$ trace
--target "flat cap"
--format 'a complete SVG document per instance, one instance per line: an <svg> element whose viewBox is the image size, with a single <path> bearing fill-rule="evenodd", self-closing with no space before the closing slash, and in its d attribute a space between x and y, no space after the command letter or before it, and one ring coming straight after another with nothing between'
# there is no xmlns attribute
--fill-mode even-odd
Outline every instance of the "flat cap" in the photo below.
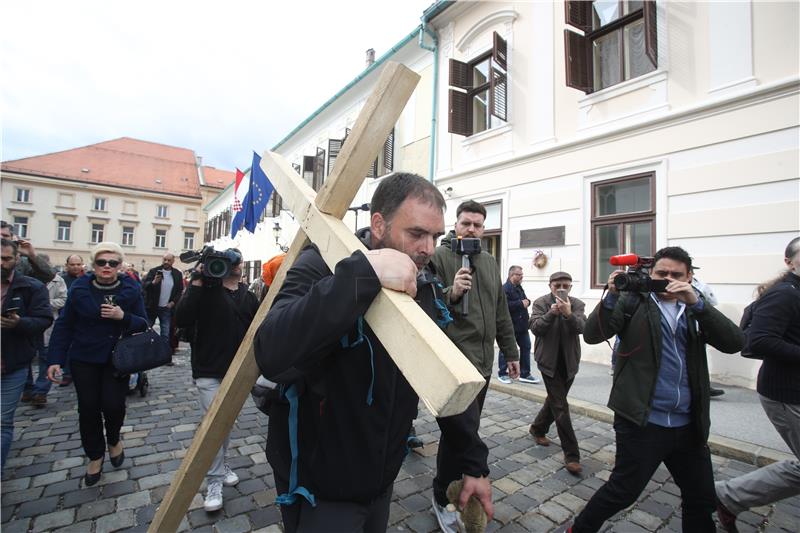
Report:
<svg viewBox="0 0 800 533"><path fill-rule="evenodd" d="M558 280L566 279L572 282L572 278L570 274L566 272L560 271L554 273L550 276L549 281L552 282Z"/></svg>

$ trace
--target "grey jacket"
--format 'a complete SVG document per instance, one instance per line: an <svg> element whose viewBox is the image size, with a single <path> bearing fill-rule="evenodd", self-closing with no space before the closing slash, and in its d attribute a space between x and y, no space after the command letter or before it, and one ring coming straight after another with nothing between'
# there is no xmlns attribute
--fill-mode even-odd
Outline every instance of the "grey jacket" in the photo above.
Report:
<svg viewBox="0 0 800 533"><path fill-rule="evenodd" d="M567 379L571 379L577 374L581 355L581 349L579 335L583 333L586 320L584 302L576 298L570 296L569 300L572 308L572 312L569 318L550 312L551 306L556 301L551 292L536 299L531 306L532 310L530 322L530 329L535 336L534 351L534 358L541 373L549 377L554 377L557 368L559 353L563 353L565 360Z"/></svg>

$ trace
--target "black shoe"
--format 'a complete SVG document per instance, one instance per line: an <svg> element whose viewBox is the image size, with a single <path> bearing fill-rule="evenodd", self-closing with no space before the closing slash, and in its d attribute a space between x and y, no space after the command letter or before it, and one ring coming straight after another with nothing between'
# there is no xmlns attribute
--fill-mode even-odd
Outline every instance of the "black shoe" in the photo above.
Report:
<svg viewBox="0 0 800 533"><path fill-rule="evenodd" d="M98 483L101 477L102 473L103 465L101 461L100 469L96 474L91 474L87 472L84 477L84 483L86 487L92 486ZM87 469L88 471L88 466Z"/></svg>
<svg viewBox="0 0 800 533"><path fill-rule="evenodd" d="M116 468L119 468L123 463L125 459L124 449L118 456L114 457L110 457L110 461L112 465Z"/></svg>
<svg viewBox="0 0 800 533"><path fill-rule="evenodd" d="M710 397L717 397L725 394L725 392L723 389L713 388L715 387L710 387L709 391Z"/></svg>

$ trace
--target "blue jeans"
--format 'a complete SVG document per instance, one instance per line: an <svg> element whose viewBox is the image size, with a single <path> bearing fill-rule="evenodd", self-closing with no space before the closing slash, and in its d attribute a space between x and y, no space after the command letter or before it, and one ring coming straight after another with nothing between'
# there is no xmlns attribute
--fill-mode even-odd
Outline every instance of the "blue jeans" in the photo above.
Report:
<svg viewBox="0 0 800 533"><path fill-rule="evenodd" d="M50 389L52 384L47 377L47 371L49 364L47 357L48 353L48 347L41 347L38 352L38 376L34 382L32 371L29 365L24 391L36 395L47 395Z"/></svg>
<svg viewBox="0 0 800 533"><path fill-rule="evenodd" d="M14 419L15 411L23 390L28 371L28 368L22 368L2 375L0 383L0 402L1 420L0 443L0 468L4 467L5 462L13 439Z"/></svg>
<svg viewBox="0 0 800 533"><path fill-rule="evenodd" d="M151 328L155 323L156 318L159 320L160 335L168 341L170 338L170 329L173 309L168 307L158 307L155 313L149 315Z"/></svg>
<svg viewBox="0 0 800 533"><path fill-rule="evenodd" d="M515 336L520 352L520 377L527 378L531 376L531 365L530 356L531 346L530 337L527 330L520 332L515 332ZM498 357L498 375L502 377L508 375L507 363L504 355L502 351L500 351Z"/></svg>

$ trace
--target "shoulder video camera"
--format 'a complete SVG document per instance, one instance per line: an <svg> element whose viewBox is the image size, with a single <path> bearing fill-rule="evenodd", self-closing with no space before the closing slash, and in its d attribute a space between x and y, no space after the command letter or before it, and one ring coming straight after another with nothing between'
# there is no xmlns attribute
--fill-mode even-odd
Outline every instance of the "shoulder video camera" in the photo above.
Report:
<svg viewBox="0 0 800 533"><path fill-rule="evenodd" d="M626 272L618 274L614 279L614 285L619 291L634 292L664 292L669 282L668 280L655 280L650 277L648 271L653 265L653 257L642 257L635 254L623 254L621 255L611 256L609 261L612 266L624 266L628 267Z"/></svg>
<svg viewBox="0 0 800 533"><path fill-rule="evenodd" d="M242 256L238 251L230 248L223 251L217 251L211 246L206 245L200 251L188 251L181 254L180 257L181 261L185 263L196 261L195 268L200 264L203 264L202 275L207 280L221 280L229 275L232 268L242 262Z"/></svg>

